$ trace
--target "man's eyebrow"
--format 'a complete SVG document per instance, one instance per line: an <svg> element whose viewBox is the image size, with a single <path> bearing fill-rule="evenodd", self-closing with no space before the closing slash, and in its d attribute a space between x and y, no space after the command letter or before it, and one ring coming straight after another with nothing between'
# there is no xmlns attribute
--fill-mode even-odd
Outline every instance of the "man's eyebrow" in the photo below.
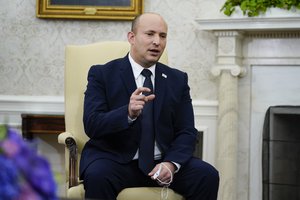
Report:
<svg viewBox="0 0 300 200"><path fill-rule="evenodd" d="M150 30L146 30L143 32L147 32L150 33L148 32L152 33L156 33L158 31ZM167 35L167 33L165 32L159 32L157 33Z"/></svg>

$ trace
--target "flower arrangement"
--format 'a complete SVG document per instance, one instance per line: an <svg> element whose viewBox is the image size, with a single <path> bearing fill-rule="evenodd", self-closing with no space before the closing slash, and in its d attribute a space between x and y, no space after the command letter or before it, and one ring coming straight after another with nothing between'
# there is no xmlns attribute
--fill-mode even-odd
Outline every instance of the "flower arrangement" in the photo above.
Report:
<svg viewBox="0 0 300 200"><path fill-rule="evenodd" d="M265 13L268 8L270 8L274 7L283 9L287 10L291 10L293 8L300 9L300 1L298 0L227 0L224 4L221 9L225 15L230 16L234 12L236 7L240 7L240 8L245 16L246 15L250 17L257 16L263 13Z"/></svg>
<svg viewBox="0 0 300 200"><path fill-rule="evenodd" d="M56 200L56 186L48 161L44 158L37 154L36 150L30 147L22 138L17 131L4 125L0 125L0 200Z"/></svg>

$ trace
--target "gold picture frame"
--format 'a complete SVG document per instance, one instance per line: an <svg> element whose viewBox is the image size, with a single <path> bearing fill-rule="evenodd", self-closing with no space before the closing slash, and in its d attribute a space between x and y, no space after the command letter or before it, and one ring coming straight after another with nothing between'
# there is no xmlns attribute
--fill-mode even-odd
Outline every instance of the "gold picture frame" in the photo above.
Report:
<svg viewBox="0 0 300 200"><path fill-rule="evenodd" d="M138 15L143 13L143 0L37 0L36 11L36 16L39 18L49 18L72 19L90 19L113 20L132 20Z"/></svg>

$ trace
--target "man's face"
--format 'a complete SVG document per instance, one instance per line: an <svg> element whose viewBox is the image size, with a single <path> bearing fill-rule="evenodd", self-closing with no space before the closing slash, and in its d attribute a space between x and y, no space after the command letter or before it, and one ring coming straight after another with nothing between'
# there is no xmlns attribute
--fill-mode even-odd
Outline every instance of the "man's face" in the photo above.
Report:
<svg viewBox="0 0 300 200"><path fill-rule="evenodd" d="M165 22L159 15L151 14L148 14L141 16L138 22L137 27L133 32L128 32L128 39L131 45L131 55L136 62L142 66L147 68L151 66L157 62L161 56L164 50L166 45L167 33L167 26Z"/></svg>

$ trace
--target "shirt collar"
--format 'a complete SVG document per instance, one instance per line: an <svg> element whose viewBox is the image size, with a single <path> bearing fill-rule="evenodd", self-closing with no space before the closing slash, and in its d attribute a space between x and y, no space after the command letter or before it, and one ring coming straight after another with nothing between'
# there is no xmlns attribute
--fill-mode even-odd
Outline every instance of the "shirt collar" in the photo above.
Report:
<svg viewBox="0 0 300 200"><path fill-rule="evenodd" d="M136 80L140 75L142 71L145 68L143 67L134 61L130 54L130 52L128 55L130 63L132 67L133 73ZM149 69L152 73L153 77L155 76L155 72L156 64L155 64L150 67L146 69Z"/></svg>

